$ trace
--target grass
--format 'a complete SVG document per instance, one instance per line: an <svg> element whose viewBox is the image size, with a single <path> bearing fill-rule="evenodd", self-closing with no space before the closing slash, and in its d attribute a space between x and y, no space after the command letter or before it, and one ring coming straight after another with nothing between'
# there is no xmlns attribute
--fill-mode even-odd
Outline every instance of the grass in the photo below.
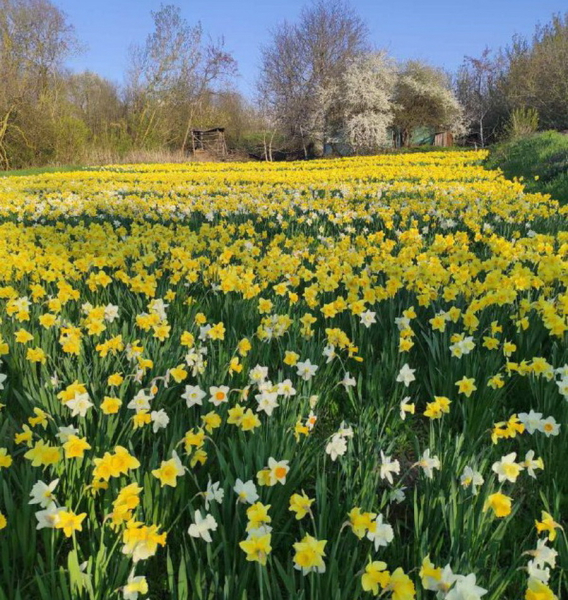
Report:
<svg viewBox="0 0 568 600"><path fill-rule="evenodd" d="M568 136L554 131L547 131L497 145L492 150L486 164L490 168L500 168L507 178L522 178L528 191L546 193L563 204L568 203Z"/></svg>
<svg viewBox="0 0 568 600"><path fill-rule="evenodd" d="M71 165L67 165L65 166L51 166L4 171L0 171L0 177L23 176L40 175L38 174L49 173L68 172L86 170L86 167Z"/></svg>
<svg viewBox="0 0 568 600"><path fill-rule="evenodd" d="M132 150L125 153L119 153L104 149L93 149L87 154L80 157L75 157L75 160L80 160L82 164L60 165L55 165L0 171L0 177L40 175L46 173L53 173L92 170L102 165L117 164L137 164L182 163L199 160L198 158L192 157L185 152L159 149L149 150ZM207 155L206 161L215 161L214 155Z"/></svg>

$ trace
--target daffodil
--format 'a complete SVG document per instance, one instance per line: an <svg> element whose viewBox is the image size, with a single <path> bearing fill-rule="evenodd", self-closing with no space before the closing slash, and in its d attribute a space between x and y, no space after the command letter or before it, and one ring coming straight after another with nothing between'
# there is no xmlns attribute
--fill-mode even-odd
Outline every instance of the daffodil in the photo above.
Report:
<svg viewBox="0 0 568 600"><path fill-rule="evenodd" d="M271 543L271 533L267 533L263 535L251 535L247 540L239 542L239 546L246 554L246 560L257 562L264 566L266 563L268 556L272 550Z"/></svg>
<svg viewBox="0 0 568 600"><path fill-rule="evenodd" d="M551 515L547 511L542 511L541 521L535 521L536 528L538 533L548 532L548 540L552 542L556 539L557 534L556 529L562 529L561 525L555 521Z"/></svg>
<svg viewBox="0 0 568 600"><path fill-rule="evenodd" d="M499 492L497 492L488 496L487 500L484 506L484 512L490 508L492 509L496 517L501 518L505 517L511 514L512 510L512 499L509 497Z"/></svg>
<svg viewBox="0 0 568 600"><path fill-rule="evenodd" d="M201 538L208 543L212 542L211 531L216 531L218 525L214 517L210 514L202 515L198 509L194 516L194 523L189 527L188 532L191 537L197 538Z"/></svg>
<svg viewBox="0 0 568 600"><path fill-rule="evenodd" d="M82 531L82 521L86 518L87 514L86 513L76 514L72 511L68 510L62 510L57 513L57 517L55 519L55 529L62 529L66 537L71 537L75 531Z"/></svg>
<svg viewBox="0 0 568 600"><path fill-rule="evenodd" d="M388 585L390 581L390 572L386 570L387 568L387 563L380 561L374 561L369 563L368 563L361 578L361 584L364 591L370 591L373 595L378 596L380 591L385 589Z"/></svg>
<svg viewBox="0 0 568 600"><path fill-rule="evenodd" d="M314 499L310 499L305 493L299 494L296 493L291 496L289 506L290 511L294 512L296 520L301 520L305 515L311 512L311 508L310 508L314 501Z"/></svg>
<svg viewBox="0 0 568 600"><path fill-rule="evenodd" d="M177 487L177 478L184 475L185 471L181 461L174 450L172 453L172 458L166 461L162 461L159 468L152 470L152 475L160 481L160 487L166 486Z"/></svg>
<svg viewBox="0 0 568 600"><path fill-rule="evenodd" d="M303 575L313 572L321 573L325 572L326 567L324 561L325 553L324 549L327 543L327 540L318 540L307 533L300 542L296 542L293 546L295 551L294 559L294 565L296 569L301 570Z"/></svg>

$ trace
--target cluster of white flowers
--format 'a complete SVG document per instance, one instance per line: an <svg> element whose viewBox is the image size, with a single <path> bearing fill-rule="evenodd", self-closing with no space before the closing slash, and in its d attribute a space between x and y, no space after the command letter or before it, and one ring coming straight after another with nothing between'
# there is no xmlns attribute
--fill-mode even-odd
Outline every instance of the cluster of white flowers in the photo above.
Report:
<svg viewBox="0 0 568 600"><path fill-rule="evenodd" d="M475 347L475 343L472 336L467 336L462 339L450 345L450 350L453 357L459 358L470 353Z"/></svg>
<svg viewBox="0 0 568 600"><path fill-rule="evenodd" d="M206 358L208 351L207 347L203 346L196 346L189 349L184 358L186 365L191 369L191 373L193 377L204 373L207 365L207 361Z"/></svg>
<svg viewBox="0 0 568 600"><path fill-rule="evenodd" d="M35 515L38 522L36 529L50 528L54 529L59 513L64 509L57 506L57 500L54 494L55 489L59 483L59 479L56 479L47 484L40 480L33 485L30 494L31 498L28 504L33 505L38 504L43 510L36 511Z"/></svg>
<svg viewBox="0 0 568 600"><path fill-rule="evenodd" d="M538 413L531 409L529 413L518 413L518 421L523 424L527 432L532 435L537 431L544 433L547 437L559 435L560 429L560 424L556 423L555 419L551 416L544 419L542 417L542 413Z"/></svg>
<svg viewBox="0 0 568 600"><path fill-rule="evenodd" d="M334 462L339 456L343 456L347 450L347 438L353 437L353 431L351 427L347 427L343 422L338 431L334 433L327 445L325 450Z"/></svg>
<svg viewBox="0 0 568 600"><path fill-rule="evenodd" d="M428 556L425 560L431 568L428 569L423 566L422 582L425 589L439 593L437 598L447 600L478 600L487 593L488 590L476 585L476 574L464 575L453 573L451 566L447 565L440 569L434 569L429 562Z"/></svg>
<svg viewBox="0 0 568 600"><path fill-rule="evenodd" d="M89 393L81 393L77 392L72 399L65 401L64 404L72 411L70 416L79 416L83 418L86 417L87 412L94 405L90 400Z"/></svg>

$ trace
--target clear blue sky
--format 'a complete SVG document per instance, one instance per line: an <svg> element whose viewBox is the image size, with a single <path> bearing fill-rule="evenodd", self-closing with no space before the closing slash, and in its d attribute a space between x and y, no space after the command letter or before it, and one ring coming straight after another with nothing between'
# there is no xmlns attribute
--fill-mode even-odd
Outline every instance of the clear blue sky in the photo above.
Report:
<svg viewBox="0 0 568 600"><path fill-rule="evenodd" d="M78 38L86 45L86 52L68 63L74 71L89 69L120 83L126 66L127 50L132 43L143 41L152 28L150 11L159 9L162 3L176 4L190 23L201 22L205 31L214 37L224 36L227 48L238 62L240 75L237 81L238 88L249 97L253 94L260 60L260 46L270 41L270 29L283 20L296 20L305 0L183 0L162 2L158 0L54 0L75 27ZM479 55L485 46L495 49L508 43L514 33L531 35L537 22L547 22L554 13L568 10L568 0L352 0L352 5L368 25L374 45L387 49L395 59L421 58L452 71L460 65L464 55Z"/></svg>

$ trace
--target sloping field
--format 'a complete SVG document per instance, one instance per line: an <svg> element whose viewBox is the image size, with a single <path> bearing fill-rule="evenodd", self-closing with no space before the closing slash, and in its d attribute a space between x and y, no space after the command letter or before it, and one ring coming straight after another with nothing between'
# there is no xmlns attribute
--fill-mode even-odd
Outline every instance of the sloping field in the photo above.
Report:
<svg viewBox="0 0 568 600"><path fill-rule="evenodd" d="M258 599L351 600L355 598L541 600L566 597L568 486L566 451L568 447L568 253L567 208L481 167L484 152L445 152L306 162L110 166L96 170L4 178L0 187L0 599Z"/></svg>

